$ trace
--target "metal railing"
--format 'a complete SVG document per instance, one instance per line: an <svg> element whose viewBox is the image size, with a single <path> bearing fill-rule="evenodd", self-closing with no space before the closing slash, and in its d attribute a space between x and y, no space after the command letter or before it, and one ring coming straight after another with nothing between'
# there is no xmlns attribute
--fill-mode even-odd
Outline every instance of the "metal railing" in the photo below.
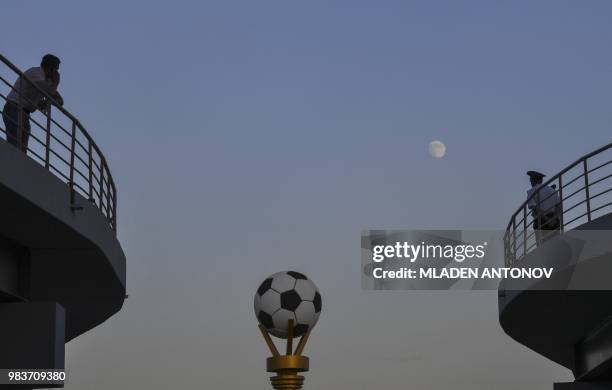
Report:
<svg viewBox="0 0 612 390"><path fill-rule="evenodd" d="M78 209L75 203L75 191L96 205L107 220L113 231L117 232L117 194L116 187L104 155L78 119L54 101L52 97L26 77L16 66L0 54L0 108L4 120L0 122L0 132L4 133L7 141L21 148L25 154L39 163L67 184L71 190L71 206L74 210ZM12 90L21 98L16 105L18 113L18 123L14 123L19 132L17 137L6 129L5 120L11 120L10 116L5 114L7 98ZM32 107L38 107L40 102L32 102L23 94L24 84L34 88L47 103L40 109L28 114L22 110L22 103ZM22 143L21 132L27 131L23 123L29 119L29 142ZM19 85L21 90L16 90L13 85L19 77L22 81Z"/></svg>
<svg viewBox="0 0 612 390"><path fill-rule="evenodd" d="M549 198L554 197L554 210L544 210L544 212L553 212L555 216L555 224L559 225L553 229L562 232L570 230L606 214L612 212L612 156L612 143L611 143L582 157L543 183L539 188L550 186L557 191L544 196L539 189L534 191L512 216L507 226L504 238L505 250L505 262L508 267L516 266L519 261L538 246L538 232L533 227L533 222L538 220L542 226L540 218L542 211L535 215L529 208L530 201L537 209L542 210L544 202L551 203Z"/></svg>

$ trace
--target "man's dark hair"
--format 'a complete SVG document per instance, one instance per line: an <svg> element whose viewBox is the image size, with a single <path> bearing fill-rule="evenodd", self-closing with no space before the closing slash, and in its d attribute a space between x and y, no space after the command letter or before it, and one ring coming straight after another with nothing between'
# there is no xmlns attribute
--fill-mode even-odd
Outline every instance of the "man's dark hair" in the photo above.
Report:
<svg viewBox="0 0 612 390"><path fill-rule="evenodd" d="M543 182L543 178L541 177L534 177L530 178L530 183L533 185L541 184Z"/></svg>
<svg viewBox="0 0 612 390"><path fill-rule="evenodd" d="M61 62L59 58L56 56L51 54L47 54L43 56L41 63L41 67L45 68L50 67L54 68L58 68Z"/></svg>

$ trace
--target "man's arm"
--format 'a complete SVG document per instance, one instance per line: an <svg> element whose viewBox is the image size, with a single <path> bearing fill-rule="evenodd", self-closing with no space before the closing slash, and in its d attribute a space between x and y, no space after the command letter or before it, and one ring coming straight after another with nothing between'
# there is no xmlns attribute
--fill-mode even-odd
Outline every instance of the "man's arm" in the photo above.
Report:
<svg viewBox="0 0 612 390"><path fill-rule="evenodd" d="M59 93L60 92L55 91L51 96L59 106L63 106L64 105L64 101L62 97Z"/></svg>
<svg viewBox="0 0 612 390"><path fill-rule="evenodd" d="M63 106L64 102L62 97L57 90L60 80L60 76L59 72L55 72L55 74L49 79L35 81L35 84L48 94L59 106Z"/></svg>
<svg viewBox="0 0 612 390"><path fill-rule="evenodd" d="M533 211L535 209L536 205L536 196L532 197L531 196L535 190L531 189L527 191L527 196L528 200L527 205L529 209Z"/></svg>

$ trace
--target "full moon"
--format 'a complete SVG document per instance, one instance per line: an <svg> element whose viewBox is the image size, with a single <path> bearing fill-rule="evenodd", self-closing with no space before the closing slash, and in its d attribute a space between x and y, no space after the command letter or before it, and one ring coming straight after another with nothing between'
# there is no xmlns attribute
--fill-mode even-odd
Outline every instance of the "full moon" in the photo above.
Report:
<svg viewBox="0 0 612 390"><path fill-rule="evenodd" d="M438 159L444 157L444 156L446 152L446 147L444 143L438 140L435 140L429 143L429 152L431 156Z"/></svg>

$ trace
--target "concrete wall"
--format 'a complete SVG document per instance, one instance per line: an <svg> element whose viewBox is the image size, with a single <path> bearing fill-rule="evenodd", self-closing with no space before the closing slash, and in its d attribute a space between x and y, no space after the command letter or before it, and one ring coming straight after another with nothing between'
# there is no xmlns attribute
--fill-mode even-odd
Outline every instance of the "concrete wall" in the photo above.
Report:
<svg viewBox="0 0 612 390"><path fill-rule="evenodd" d="M7 240L0 238L0 301L13 301L17 299L16 297L23 297L26 293L26 287L23 278L23 271L27 266L29 255L28 251L24 248L17 245Z"/></svg>
<svg viewBox="0 0 612 390"><path fill-rule="evenodd" d="M55 302L20 302L18 303L6 303L0 304L0 343L1 347L0 358L0 367L7 369L23 369L27 368L36 369L64 369L65 310Z"/></svg>
<svg viewBox="0 0 612 390"><path fill-rule="evenodd" d="M125 295L126 259L115 233L97 206L78 194L72 196L70 187L52 173L14 147L0 139L0 237L25 248L30 255L23 285L28 285L28 300L59 303L66 310L66 342L105 321L122 307ZM15 271L16 263L9 252L4 253L1 267L7 271L4 283L6 290L15 291Z"/></svg>

